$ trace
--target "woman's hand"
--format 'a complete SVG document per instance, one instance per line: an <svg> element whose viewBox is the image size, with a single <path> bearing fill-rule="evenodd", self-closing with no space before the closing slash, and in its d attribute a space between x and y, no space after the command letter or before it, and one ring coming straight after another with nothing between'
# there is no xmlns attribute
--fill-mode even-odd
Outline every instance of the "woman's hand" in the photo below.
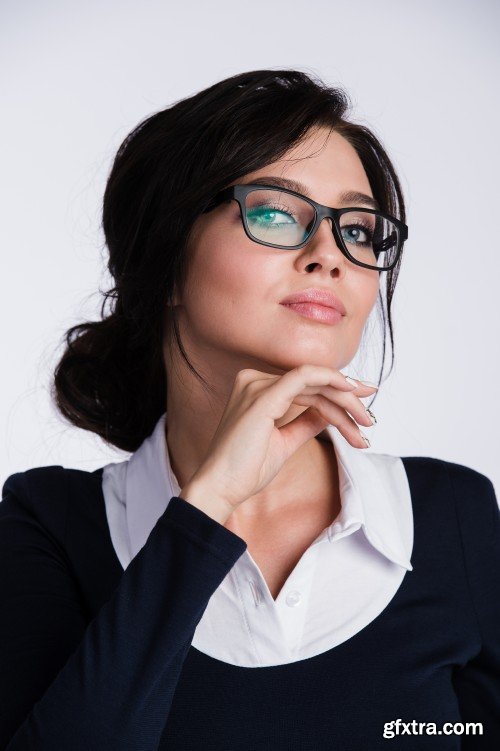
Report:
<svg viewBox="0 0 500 751"><path fill-rule="evenodd" d="M373 422L359 398L373 394L377 387L365 385L360 380L355 387L339 370L315 365L301 365L282 375L273 375L253 369L242 369L236 376L231 394L204 460L183 491L183 497L190 501L190 494L205 498L205 506L209 496L227 509L227 516L239 505L268 485L291 455L300 447L330 424L335 426L352 446L366 449L366 445L356 421L365 426L371 426ZM276 427L275 422L284 416L292 404L309 407L283 427Z"/></svg>

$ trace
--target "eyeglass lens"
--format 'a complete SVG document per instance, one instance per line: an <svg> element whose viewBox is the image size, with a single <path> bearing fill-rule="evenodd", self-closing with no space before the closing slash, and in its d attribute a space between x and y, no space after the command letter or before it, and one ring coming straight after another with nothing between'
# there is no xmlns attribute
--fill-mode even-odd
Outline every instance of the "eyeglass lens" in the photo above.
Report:
<svg viewBox="0 0 500 751"><path fill-rule="evenodd" d="M247 227L250 233L255 240L286 247L293 247L305 241L311 232L315 216L314 207L306 201L298 197L280 190L264 189L255 189L247 194L245 201L245 211ZM397 255L399 242L399 228L392 222L379 215L358 209L341 214L339 220L341 235L348 251L355 259L379 269L390 265Z"/></svg>

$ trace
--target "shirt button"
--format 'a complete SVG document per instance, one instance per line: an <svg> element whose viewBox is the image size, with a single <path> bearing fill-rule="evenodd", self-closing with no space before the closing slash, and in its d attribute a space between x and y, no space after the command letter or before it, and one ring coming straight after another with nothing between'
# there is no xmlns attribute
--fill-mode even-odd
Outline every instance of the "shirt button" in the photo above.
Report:
<svg viewBox="0 0 500 751"><path fill-rule="evenodd" d="M287 605L291 607L295 606L299 604L301 600L301 594L300 592L296 590L292 590L287 594L286 601Z"/></svg>

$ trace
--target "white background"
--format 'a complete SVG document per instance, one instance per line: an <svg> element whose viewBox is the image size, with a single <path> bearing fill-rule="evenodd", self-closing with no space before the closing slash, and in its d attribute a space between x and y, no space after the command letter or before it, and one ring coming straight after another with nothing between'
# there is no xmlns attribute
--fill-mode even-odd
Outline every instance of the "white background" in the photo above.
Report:
<svg viewBox="0 0 500 751"><path fill-rule="evenodd" d="M98 318L100 293L111 285L105 269L105 249L100 231L100 203L110 163L121 140L143 117L234 73L263 68L298 68L346 89L354 105L352 118L371 127L387 148L401 178L408 209L409 238L394 300L396 366L372 406L379 424L366 430L374 451L404 456L433 456L468 465L488 475L500 488L499 325L500 220L499 215L499 54L500 4L491 0L394 2L383 0L284 2L164 2L3 0L0 23L0 69L3 74L1 132L1 312L0 478L31 467L57 464L90 470L130 455L109 449L94 435L67 425L49 402L50 377L60 355L63 332L73 324ZM373 381L377 358L371 365L346 370ZM373 338L368 347L380 353L380 340Z"/></svg>

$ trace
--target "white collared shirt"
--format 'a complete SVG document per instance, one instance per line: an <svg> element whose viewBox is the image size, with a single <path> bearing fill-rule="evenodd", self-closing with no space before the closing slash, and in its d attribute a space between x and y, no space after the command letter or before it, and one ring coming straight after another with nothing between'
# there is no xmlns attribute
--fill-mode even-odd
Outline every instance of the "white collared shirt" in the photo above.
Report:
<svg viewBox="0 0 500 751"><path fill-rule="evenodd" d="M295 662L327 651L353 636L375 619L393 599L407 572L413 570L410 560L413 544L413 514L409 483L401 458L387 454L370 452L352 447L335 427L328 425L321 435L332 442L338 465L341 510L336 520L321 532L302 555L275 600L248 549L240 557L212 596L194 633L192 646L212 657L236 666L259 667ZM145 544L151 531L173 496L178 496L181 489L171 468L165 430L166 412L158 421L153 432L125 462L107 464L103 470L103 490L111 539L118 558L124 569Z"/></svg>

